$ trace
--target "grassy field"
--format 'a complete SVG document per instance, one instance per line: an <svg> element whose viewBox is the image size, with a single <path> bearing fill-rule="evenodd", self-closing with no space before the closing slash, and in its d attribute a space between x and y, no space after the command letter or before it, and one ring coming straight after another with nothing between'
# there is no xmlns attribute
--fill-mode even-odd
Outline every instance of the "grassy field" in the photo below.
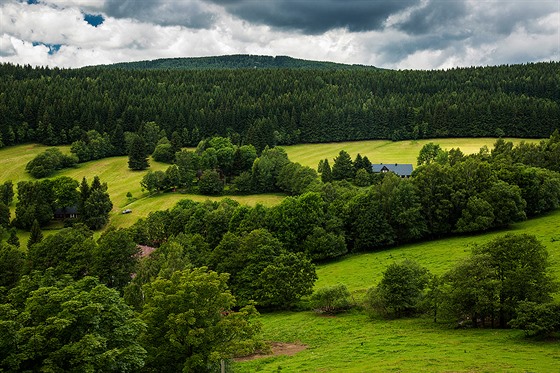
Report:
<svg viewBox="0 0 560 373"><path fill-rule="evenodd" d="M187 198L197 201L214 200L219 200L224 197L209 197L200 195L173 193L151 196L141 190L140 181L148 171L131 171L128 167L128 156L114 157L79 164L76 168L61 170L52 177L63 176L68 176L79 181L85 176L90 182L96 174L102 181L107 183L110 196L114 206L111 216L111 225L118 227L124 227L132 225L137 219L147 216L151 211L168 209L174 206L179 200ZM27 144L6 148L0 150L0 157L2 164L0 171L0 184L7 180L12 180L15 186L18 181L33 180L25 171L25 165L38 154L44 151L48 147L40 145ZM265 194L249 196L230 196L241 203L253 206L258 203L269 206L279 203L285 196L281 194ZM153 171L166 169L169 165L151 160L149 170ZM132 214L123 215L120 213L125 207L133 210ZM61 151L69 154L69 147L60 147ZM125 195L129 192L134 196L130 201ZM15 202L11 207L13 217L15 208ZM20 239L25 240L25 234L21 233Z"/></svg>
<svg viewBox="0 0 560 373"><path fill-rule="evenodd" d="M338 155L341 150L346 150L351 156L353 160L359 152L363 156L367 156L370 161L374 163L411 163L415 166L418 154L422 147L427 143L432 142L440 145L442 149L447 150L454 148L459 148L466 154L470 154L477 153L482 146L486 145L491 149L496 140L495 138L451 138L447 139L435 139L393 142L386 140L375 140L348 142L313 144L303 144L284 147L289 155L290 160L312 168L316 170L319 160L327 158L332 166L334 158ZM512 141L515 145L522 141L529 142L537 142L540 140L528 139L504 139L507 141Z"/></svg>
<svg viewBox="0 0 560 373"><path fill-rule="evenodd" d="M443 324L436 324L427 318L396 320L372 320L359 310L333 317L320 316L310 312L287 312L264 314L262 318L265 340L306 344L309 348L293 356L273 356L236 364L237 371L244 372L378 372L558 372L560 364L560 342L525 340L522 332L514 330L491 330L455 329ZM316 288L341 283L346 284L357 298L367 289L379 281L387 264L407 258L413 259L430 269L434 273L441 274L447 270L458 260L468 255L473 245L485 243L497 236L508 232L535 234L549 250L554 275L560 279L560 210L548 215L516 224L507 230L479 235L447 238L435 241L406 245L383 251L353 255L338 261L319 266Z"/></svg>
<svg viewBox="0 0 560 373"><path fill-rule="evenodd" d="M414 372L560 372L559 342L539 342L524 340L522 332L511 330L457 330L422 318L386 321L370 319L359 310L333 317L319 316L311 312L285 312L262 315L264 339L273 341L305 343L309 348L293 356L275 356L235 364L235 372ZM458 260L468 255L473 245L487 242L498 235L510 232L535 234L548 248L556 277L560 279L560 210L545 216L516 224L509 229L480 235L461 236L401 246L378 252L351 255L343 259L319 266L317 288L339 283L345 283L357 298L368 288L377 283L387 264L407 258L413 259L438 274L444 273ZM199 201L210 199L204 196L175 193L149 196L141 191L140 181L146 172L133 172L127 168L127 157L116 157L82 164L77 168L61 171L56 176L65 175L80 180L84 175L90 180L98 174L103 182L107 182L114 206L110 224L119 227L129 226L152 211L170 208L180 199L189 198ZM300 145L285 147L291 160L315 168L320 159L333 159L342 148L354 157L358 153L365 155L373 162L415 163L418 152L425 143L432 141L447 149L459 147L466 153L475 153L484 145L492 146L496 139L439 139L409 142L369 141L343 143ZM0 150L0 182L31 180L24 170L27 162L47 147L36 145L21 145ZM270 206L278 203L285 197L280 194L231 197L243 204L253 205L259 203ZM166 164L151 162L151 170L166 169ZM123 215L119 212L125 208L133 209L133 214ZM29 234L20 231L20 240L25 243ZM130 191L134 198L129 201L125 195ZM61 147L63 152L69 152L69 147Z"/></svg>

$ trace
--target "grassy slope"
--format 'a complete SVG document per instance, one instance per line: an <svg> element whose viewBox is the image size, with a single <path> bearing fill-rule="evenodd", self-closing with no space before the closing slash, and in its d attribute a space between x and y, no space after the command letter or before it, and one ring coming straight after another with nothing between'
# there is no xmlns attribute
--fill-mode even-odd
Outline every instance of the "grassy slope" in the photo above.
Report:
<svg viewBox="0 0 560 373"><path fill-rule="evenodd" d="M430 142L438 144L444 149L459 148L466 154L470 154L478 152L482 146L486 145L491 149L496 140L493 138L453 138L449 139L438 139L394 142L386 140L375 140L348 142L313 144L303 144L284 147L289 155L290 160L312 168L316 170L319 160L328 158L332 168L333 160L341 150L347 151L354 159L359 152L363 156L367 156L370 161L374 163L411 163L416 166L416 160L419 152L424 145ZM531 142L536 142L539 140L528 139L524 140L518 139L504 139L507 141L512 141L515 145L522 141Z"/></svg>
<svg viewBox="0 0 560 373"><path fill-rule="evenodd" d="M269 357L237 364L238 370L244 372L274 372L280 370L287 372L375 372L379 371L482 372L524 372L528 371L543 372L558 371L560 359L558 342L539 342L524 340L522 332L513 330L457 330L441 324L435 324L426 318L397 320L372 320L362 313L356 311L334 317L323 317L310 312L285 312L262 315L264 337L268 340L288 342L299 342L309 345L308 349L293 356ZM415 259L435 273L441 274L451 267L456 261L468 255L472 245L484 243L507 231L501 231L480 235L448 238L435 241L406 245L379 252L359 254L331 263L319 266L317 288L342 282L347 285L356 295L378 282L385 267L392 262L408 258ZM548 247L555 276L560 279L560 209L546 216L516 224L506 232L534 234Z"/></svg>

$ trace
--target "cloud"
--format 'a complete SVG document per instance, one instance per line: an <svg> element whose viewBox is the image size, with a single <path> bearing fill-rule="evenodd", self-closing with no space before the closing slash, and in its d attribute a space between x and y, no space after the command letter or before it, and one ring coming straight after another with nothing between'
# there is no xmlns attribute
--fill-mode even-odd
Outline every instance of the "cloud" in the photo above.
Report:
<svg viewBox="0 0 560 373"><path fill-rule="evenodd" d="M216 18L216 14L212 7L198 0L144 0L140 2L136 0L106 0L103 7L103 11L109 16L116 18L128 18L137 20L143 22L152 23L163 26L174 26L178 25L190 28L201 29L210 28L215 22Z"/></svg>
<svg viewBox="0 0 560 373"><path fill-rule="evenodd" d="M0 57L7 57L16 55L17 52L13 44L11 38L6 34L4 34L0 36Z"/></svg>
<svg viewBox="0 0 560 373"><path fill-rule="evenodd" d="M395 25L399 29L409 34L414 35L431 33L435 31L444 31L450 28L457 28L458 24L461 25L461 21L467 16L468 10L466 3L462 1L447 1L429 0L418 6L411 9L406 18Z"/></svg>
<svg viewBox="0 0 560 373"><path fill-rule="evenodd" d="M381 29L389 16L393 14L404 10L411 6L418 4L420 0L381 1L355 0L265 0L260 1L250 0L205 0L222 6L230 13L242 19L253 23L266 25L285 30L296 30L308 34L320 34L333 29L346 29L350 31L357 32Z"/></svg>
<svg viewBox="0 0 560 373"><path fill-rule="evenodd" d="M249 54L288 55L298 58L373 65L388 68L445 68L457 66L488 65L554 60L560 60L560 3L556 0L513 1L475 0L409 0L397 1L357 0L160 0L41 0L36 4L28 4L26 0L0 0L0 62L70 67L169 57L188 57L244 53Z"/></svg>

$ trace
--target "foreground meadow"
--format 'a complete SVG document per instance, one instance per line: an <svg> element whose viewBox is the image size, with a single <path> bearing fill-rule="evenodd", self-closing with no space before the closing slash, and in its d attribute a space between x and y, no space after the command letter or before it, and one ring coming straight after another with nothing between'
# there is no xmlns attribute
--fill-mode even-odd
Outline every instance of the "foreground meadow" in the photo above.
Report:
<svg viewBox="0 0 560 373"><path fill-rule="evenodd" d="M560 364L560 346L558 341L537 341L524 338L522 331L489 329L456 329L453 325L433 322L430 317L393 320L371 319L363 311L355 310L335 316L320 316L310 311L269 313L262 315L264 338L271 341L306 344L308 348L292 356L272 356L235 364L236 371L243 372L417 372L558 372ZM367 288L376 285L387 265L405 258L416 260L435 274L441 274L450 269L452 265L469 254L473 245L485 243L499 235L510 233L523 233L534 234L548 248L553 274L560 280L560 209L545 216L515 224L510 229L478 235L453 237L433 241L405 245L382 251L350 255L340 260L318 266L316 288L342 283L346 284L358 301Z"/></svg>

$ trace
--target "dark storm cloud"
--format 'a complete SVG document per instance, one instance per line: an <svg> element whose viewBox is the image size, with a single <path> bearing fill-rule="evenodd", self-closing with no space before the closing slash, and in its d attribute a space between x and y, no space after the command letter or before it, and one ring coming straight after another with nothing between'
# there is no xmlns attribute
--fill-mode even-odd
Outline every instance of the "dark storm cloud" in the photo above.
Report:
<svg viewBox="0 0 560 373"><path fill-rule="evenodd" d="M409 34L416 35L430 33L438 30L444 27L446 28L450 27L455 28L462 23L462 20L468 15L468 10L464 2L460 1L443 1L433 0L428 2L422 7L414 9L406 19L396 25L399 29Z"/></svg>
<svg viewBox="0 0 560 373"><path fill-rule="evenodd" d="M230 13L242 19L253 23L269 25L276 28L301 31L308 34L319 34L335 28L345 28L351 31L361 31L380 30L389 16L419 3L419 0L384 1L360 0L226 0L204 0L222 6Z"/></svg>
<svg viewBox="0 0 560 373"><path fill-rule="evenodd" d="M172 26L177 25L199 29L209 28L214 22L215 15L206 9L205 10L204 4L197 0L146 0L142 1L132 0L107 0L105 4L104 10L108 16L119 18L132 18L143 22L147 22L165 26Z"/></svg>

